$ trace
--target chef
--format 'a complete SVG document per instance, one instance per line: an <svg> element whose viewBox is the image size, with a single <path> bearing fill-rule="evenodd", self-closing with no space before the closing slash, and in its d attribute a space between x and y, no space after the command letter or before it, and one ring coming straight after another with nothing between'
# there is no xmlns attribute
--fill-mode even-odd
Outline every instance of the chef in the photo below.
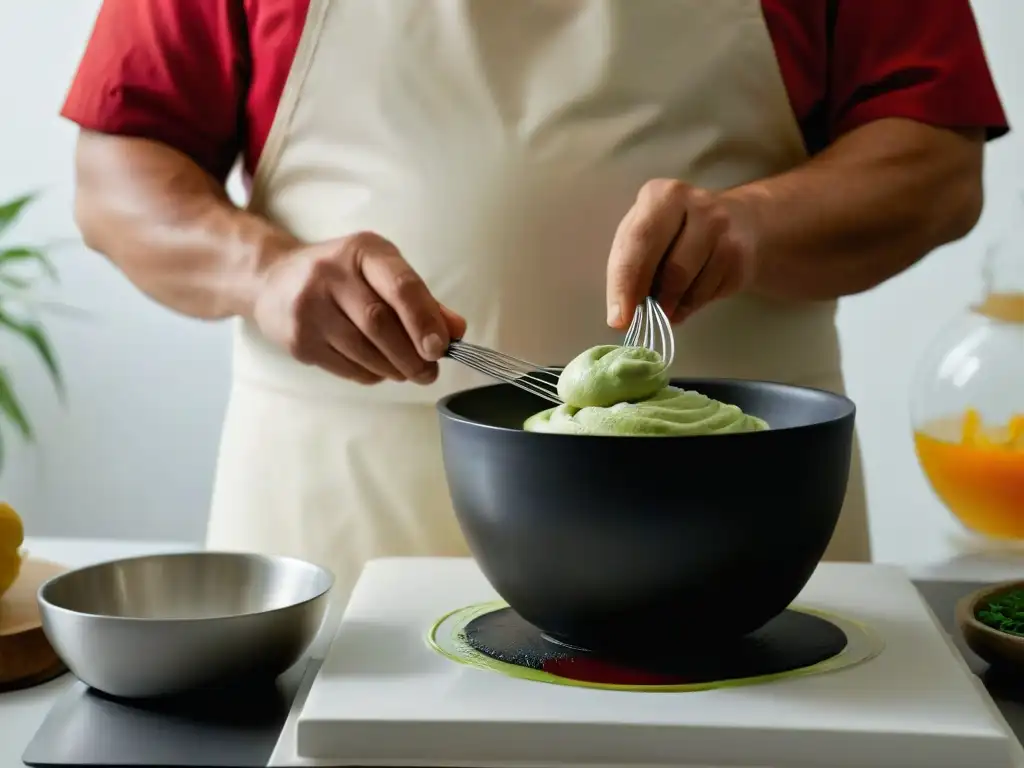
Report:
<svg viewBox="0 0 1024 768"><path fill-rule="evenodd" d="M62 113L78 125L76 218L85 239L153 300L193 318L234 321L233 383L222 437L207 545L305 557L331 567L345 596L368 557L467 554L452 511L441 460L435 401L448 393L483 381L442 355L450 338L461 337L540 364L564 363L590 345L619 342L661 259L667 258L657 297L678 326L674 374L769 379L844 391L835 319L837 298L874 288L974 227L982 207L982 148L1008 128L967 0L105 0ZM827 559L870 559L863 479L855 457L847 500ZM250 195L244 208L228 199L224 181L239 158Z"/></svg>

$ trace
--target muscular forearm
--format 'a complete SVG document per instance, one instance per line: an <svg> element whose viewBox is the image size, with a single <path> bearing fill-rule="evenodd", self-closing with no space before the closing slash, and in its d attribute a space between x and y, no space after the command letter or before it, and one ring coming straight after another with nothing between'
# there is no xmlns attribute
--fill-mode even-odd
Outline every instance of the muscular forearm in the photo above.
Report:
<svg viewBox="0 0 1024 768"><path fill-rule="evenodd" d="M981 170L983 147L981 132L960 133L893 119L873 123L848 134L823 153L792 172L731 190L727 194L749 202L757 222L758 240L752 290L762 295L789 300L818 300L835 298L868 290L909 267L932 250L967 234L977 222L982 206Z"/></svg>
<svg viewBox="0 0 1024 768"><path fill-rule="evenodd" d="M217 319L236 315L249 316L265 268L284 252L299 245L294 238L260 218L235 207L220 184L187 157L163 145L145 140L84 133L80 138L77 154L76 220L88 246L108 257L135 285L157 301L178 312L202 319Z"/></svg>

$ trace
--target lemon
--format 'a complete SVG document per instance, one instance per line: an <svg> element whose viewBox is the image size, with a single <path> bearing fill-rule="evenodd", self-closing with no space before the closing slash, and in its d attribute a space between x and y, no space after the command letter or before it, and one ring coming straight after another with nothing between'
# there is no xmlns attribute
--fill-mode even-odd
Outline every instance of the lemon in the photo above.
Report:
<svg viewBox="0 0 1024 768"><path fill-rule="evenodd" d="M20 549L24 540L24 530L22 521L18 514L10 505L0 502L0 598L12 586L17 579L21 568L22 556Z"/></svg>

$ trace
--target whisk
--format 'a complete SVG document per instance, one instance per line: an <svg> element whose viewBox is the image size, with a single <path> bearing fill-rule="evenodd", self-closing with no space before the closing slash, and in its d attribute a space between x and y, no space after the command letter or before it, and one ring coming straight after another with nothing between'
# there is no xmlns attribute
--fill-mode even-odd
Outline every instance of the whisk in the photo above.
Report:
<svg viewBox="0 0 1024 768"><path fill-rule="evenodd" d="M460 340L452 340L446 352L446 356L476 371L499 381L513 385L555 404L563 403L557 392L558 372L487 348Z"/></svg>
<svg viewBox="0 0 1024 768"><path fill-rule="evenodd" d="M674 361L675 343L671 322L661 305L653 297L649 296L636 307L632 321L623 343L625 347L643 347L657 352L661 357L666 368Z"/></svg>
<svg viewBox="0 0 1024 768"><path fill-rule="evenodd" d="M555 404L564 403L557 393L558 372L485 347L460 340L453 340L445 353L447 357L491 378L513 385ZM659 353L667 368L674 359L675 344L670 321L665 312L655 299L648 297L636 309L631 325L627 332L623 346L645 347Z"/></svg>

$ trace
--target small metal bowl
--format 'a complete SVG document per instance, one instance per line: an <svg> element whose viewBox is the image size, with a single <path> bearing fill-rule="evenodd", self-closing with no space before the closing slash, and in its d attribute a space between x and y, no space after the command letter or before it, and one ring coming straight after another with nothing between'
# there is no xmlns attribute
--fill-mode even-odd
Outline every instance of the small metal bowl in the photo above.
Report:
<svg viewBox="0 0 1024 768"><path fill-rule="evenodd" d="M39 590L38 599L44 632L56 653L75 676L94 689L115 697L146 698L181 694L215 686L274 679L300 659L316 635L324 619L335 578L329 571L301 560L241 553L198 552L129 558L78 569L49 579Z"/></svg>
<svg viewBox="0 0 1024 768"><path fill-rule="evenodd" d="M993 667L1019 675L1024 672L1024 637L1000 631L980 621L976 616L977 612L995 598L1006 593L1024 588L1024 581L1016 580L986 586L962 598L956 605L956 619L967 646L978 656Z"/></svg>

